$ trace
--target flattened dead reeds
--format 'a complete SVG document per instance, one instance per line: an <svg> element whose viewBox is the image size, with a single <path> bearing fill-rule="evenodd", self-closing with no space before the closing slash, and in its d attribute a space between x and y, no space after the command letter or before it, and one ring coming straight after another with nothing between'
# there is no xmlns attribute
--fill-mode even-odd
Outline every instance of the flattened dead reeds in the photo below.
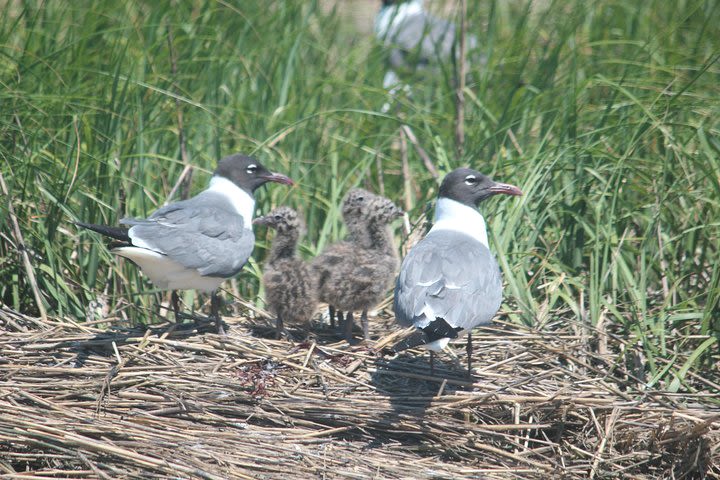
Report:
<svg viewBox="0 0 720 480"><path fill-rule="evenodd" d="M611 356L589 350L587 336L574 335L569 331L528 332L516 327L479 329L474 345L477 362L476 377L467 379L460 359L445 356L432 377L423 353L383 357L374 346L385 344L384 338L365 346L352 347L321 333L306 342L293 344L253 335L252 323L243 318L229 319L229 337L199 332L191 325L144 330L115 328L108 331L59 319L37 320L3 309L0 315L0 478L350 478L641 478L720 478L720 413L705 382L697 381L697 394L673 395L648 389ZM384 334L393 331L388 320L379 319L371 323Z"/></svg>

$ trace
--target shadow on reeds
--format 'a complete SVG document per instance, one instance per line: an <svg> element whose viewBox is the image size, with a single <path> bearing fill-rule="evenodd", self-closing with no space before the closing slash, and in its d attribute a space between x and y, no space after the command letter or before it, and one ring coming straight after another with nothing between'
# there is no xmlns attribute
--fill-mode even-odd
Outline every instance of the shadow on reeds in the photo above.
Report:
<svg viewBox="0 0 720 480"><path fill-rule="evenodd" d="M282 338L292 342L315 342L319 345L323 345L335 343L342 339L342 334L328 325L311 323L313 324L285 324ZM265 320L263 321L247 322L237 328L243 328L253 337L270 340L275 340L277 333L274 321Z"/></svg>
<svg viewBox="0 0 720 480"><path fill-rule="evenodd" d="M439 360L436 356L434 368L431 372L429 355L415 355L408 353L404 353L389 360L381 358L376 361L376 369L371 376L371 383L379 393L387 395L395 413L405 415L422 416L433 401L443 395L453 394L459 389L472 386L463 369L458 369L457 365Z"/></svg>
<svg viewBox="0 0 720 480"><path fill-rule="evenodd" d="M202 319L197 322L174 323L158 326L141 325L134 327L113 327L107 331L96 335L88 339L62 341L52 346L57 349L63 348L78 353L73 364L75 368L82 368L91 354L109 357L115 355L115 348L126 344L141 343L146 336L159 337L165 336L170 340L179 340L209 333L217 333L214 320ZM226 332L229 326L222 322Z"/></svg>
<svg viewBox="0 0 720 480"><path fill-rule="evenodd" d="M446 395L451 395L466 385L471 385L466 379L464 370L457 369L455 365L436 359L432 375L428 355L416 355L409 353L403 353L393 358L378 358L375 362L375 369L371 374L370 383L379 394L387 397L390 407L381 413L372 425L379 434L367 448L384 448L389 439L409 448L420 448L426 451L433 451L439 455L445 453L443 448L436 448L438 444L427 440L436 437L437 430L433 424L435 415L428 411L439 398Z"/></svg>

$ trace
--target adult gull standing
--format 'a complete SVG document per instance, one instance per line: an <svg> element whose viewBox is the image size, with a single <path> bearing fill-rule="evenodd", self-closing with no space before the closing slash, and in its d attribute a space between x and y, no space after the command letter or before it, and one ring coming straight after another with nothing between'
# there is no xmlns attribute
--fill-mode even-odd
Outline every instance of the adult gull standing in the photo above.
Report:
<svg viewBox="0 0 720 480"><path fill-rule="evenodd" d="M78 226L89 229L119 241L111 251L134 262L159 289L172 290L172 300L176 321L179 317L179 299L175 290L193 289L211 293L211 315L214 319L219 333L224 333L219 313L220 300L216 292L223 281L238 274L252 253L255 241L252 224L255 205L254 192L269 181L292 186L292 180L285 175L271 172L253 157L237 154L221 159L207 188L192 198L167 205L157 210L147 218L124 218L119 223L131 228L116 227L77 222Z"/></svg>
<svg viewBox="0 0 720 480"><path fill-rule="evenodd" d="M497 312L502 302L502 278L496 259L489 249L485 219L476 208L479 203L495 194L523 195L517 186L495 182L479 172L468 168L460 168L449 173L442 182L436 207L435 222L428 234L411 249L403 261L395 289L394 310L397 322L403 327L416 326L416 331L392 348L397 352L417 346L424 346L431 350L431 363L434 351L442 350L450 341L467 331L468 372L471 372L472 328L489 323Z"/></svg>

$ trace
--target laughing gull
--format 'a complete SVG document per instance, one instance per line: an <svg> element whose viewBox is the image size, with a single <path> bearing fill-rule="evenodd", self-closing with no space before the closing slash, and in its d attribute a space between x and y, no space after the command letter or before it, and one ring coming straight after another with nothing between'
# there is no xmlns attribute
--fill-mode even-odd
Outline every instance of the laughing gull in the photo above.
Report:
<svg viewBox="0 0 720 480"><path fill-rule="evenodd" d="M146 276L160 289L173 291L172 298L176 321L179 317L178 297L175 290L193 289L211 293L211 314L214 318L219 333L224 333L218 311L220 302L216 291L223 281L238 274L252 253L255 239L252 229L252 219L255 205L254 192L268 181L290 185L294 183L286 175L270 172L253 157L237 154L220 160L208 188L190 199L169 204L157 210L146 219L124 218L119 224L131 226L129 229L77 222L78 226L86 228L120 241L111 251L130 260L139 266Z"/></svg>
<svg viewBox="0 0 720 480"><path fill-rule="evenodd" d="M523 195L518 187L493 181L488 177L470 168L460 168L449 173L442 182L436 207L435 222L428 234L411 249L403 261L395 289L394 308L397 322L403 327L416 326L416 331L392 348L397 352L417 346L424 346L431 350L431 363L434 351L442 350L452 339L467 331L468 372L471 372L471 328L489 323L499 309L502 299L502 278L496 259L489 249L485 220L476 208L480 202L495 194Z"/></svg>
<svg viewBox="0 0 720 480"><path fill-rule="evenodd" d="M403 87L407 92L407 86L402 87L398 73L423 70L438 71L441 64L454 61L456 54L455 50L456 26L453 22L436 17L425 9L422 0L383 0L383 5L376 17L374 28L377 37L389 51L388 63L389 67L383 81L383 86L393 96ZM468 51L475 50L479 44L475 35L468 35L466 41Z"/></svg>
<svg viewBox="0 0 720 480"><path fill-rule="evenodd" d="M353 189L347 196L344 207L345 213L353 213L354 223L348 240L332 246L325 250L313 263L318 276L319 298L338 309L338 319L342 321L342 311L346 311L344 326L344 336L349 343L352 339L352 329L354 324L353 311L362 311L361 318L364 339L369 339L369 329L367 311L381 300L392 283L399 264L399 260L389 225L393 220L403 215L403 211L388 199L362 189ZM356 211L348 206L356 205Z"/></svg>
<svg viewBox="0 0 720 480"><path fill-rule="evenodd" d="M252 222L257 225L265 225L277 231L272 243L269 256L264 266L263 282L266 290L266 300L271 310L276 314L277 338L281 338L284 322L295 323L303 323L309 321L315 311L317 304L317 289L314 272L308 263L297 257L296 253L298 240L305 230L304 222L295 210L288 207L279 207L262 217L256 219Z"/></svg>

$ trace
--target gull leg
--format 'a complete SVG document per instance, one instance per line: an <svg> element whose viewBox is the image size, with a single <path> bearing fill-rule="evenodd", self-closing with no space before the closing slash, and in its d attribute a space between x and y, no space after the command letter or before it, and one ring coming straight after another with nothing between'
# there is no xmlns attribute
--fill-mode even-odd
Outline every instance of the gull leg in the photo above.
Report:
<svg viewBox="0 0 720 480"><path fill-rule="evenodd" d="M344 337L348 343L352 343L352 329L354 324L353 311L348 311L345 316L344 331Z"/></svg>
<svg viewBox="0 0 720 480"><path fill-rule="evenodd" d="M367 310L363 310L361 316L361 321L363 332L364 339L366 342L369 338L369 324L368 319Z"/></svg>
<svg viewBox="0 0 720 480"><path fill-rule="evenodd" d="M337 311L338 328L339 328L343 325L345 320L344 319L343 314L341 311Z"/></svg>
<svg viewBox="0 0 720 480"><path fill-rule="evenodd" d="M471 332L468 332L468 337L466 346L467 362L468 376L472 378L472 372L471 365L473 348L472 347L472 336Z"/></svg>
<svg viewBox="0 0 720 480"><path fill-rule="evenodd" d="M282 332L284 328L283 323L283 321L280 315L277 316L276 325L276 338L279 339L282 337Z"/></svg>
<svg viewBox="0 0 720 480"><path fill-rule="evenodd" d="M171 303L174 314L175 319L175 323L178 323L180 321L179 304L179 297L176 290L173 290L171 294Z"/></svg>
<svg viewBox="0 0 720 480"><path fill-rule="evenodd" d="M215 322L218 334L225 335L224 329L222 325L222 320L220 316L219 311L221 300L218 295L216 291L213 291L211 295L211 315L215 320Z"/></svg>
<svg viewBox="0 0 720 480"><path fill-rule="evenodd" d="M330 327L334 329L336 325L335 324L335 310L333 306L329 304L328 308L330 321Z"/></svg>

